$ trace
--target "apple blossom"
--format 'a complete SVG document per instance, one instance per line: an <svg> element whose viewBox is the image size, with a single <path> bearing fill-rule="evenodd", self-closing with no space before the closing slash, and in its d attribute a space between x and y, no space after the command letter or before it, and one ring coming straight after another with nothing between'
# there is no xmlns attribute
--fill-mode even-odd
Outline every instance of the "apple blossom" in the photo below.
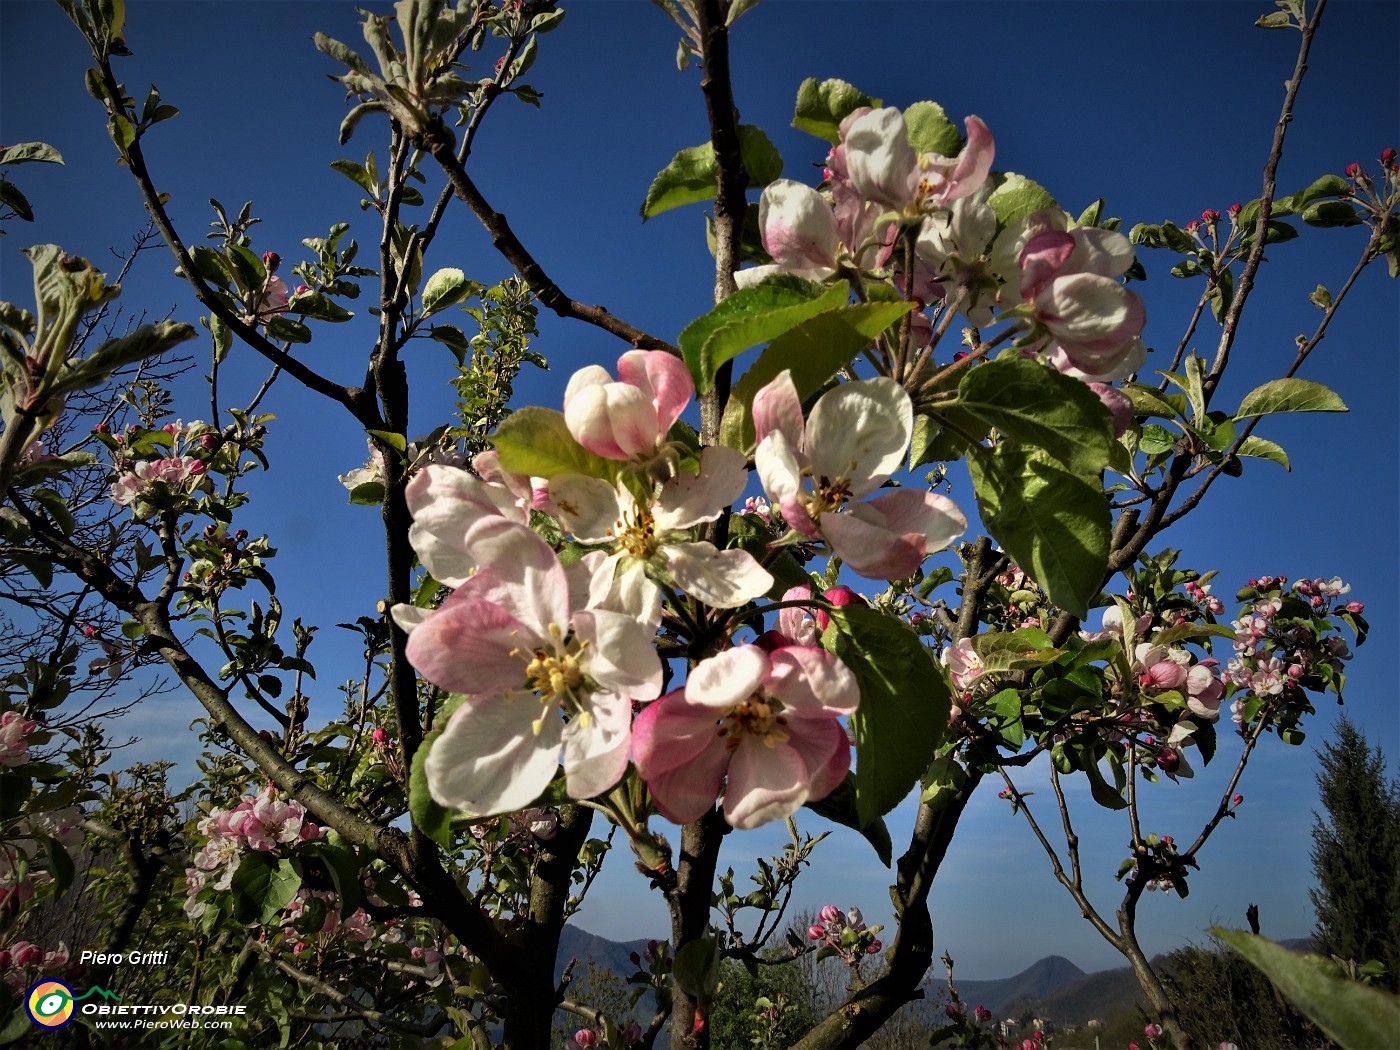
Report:
<svg viewBox="0 0 1400 1050"><path fill-rule="evenodd" d="M951 500L937 493L901 488L865 502L856 502L878 489L904 462L913 428L912 404L906 390L887 376L842 384L823 395L804 424L799 398L789 372L785 370L759 391L754 400L753 415L758 445L754 459L766 492L790 527L809 537L823 536L850 569L867 578L894 579L912 574L927 554L944 548L966 529L966 518Z"/></svg>
<svg viewBox="0 0 1400 1050"><path fill-rule="evenodd" d="M588 798L609 789L626 768L632 700L651 700L660 693L661 665L645 628L632 616L597 608L577 608L579 601L554 550L527 527L495 515L485 515L470 528L463 540L466 552L481 568L413 629L407 648L408 658L425 678L443 688L468 695L448 720L425 762L430 791L440 804L483 814L521 809L537 798L554 775L562 746L568 791L575 798Z"/></svg>
<svg viewBox="0 0 1400 1050"><path fill-rule="evenodd" d="M651 460L661 451L669 432L695 391L689 371L680 359L665 352L634 350L621 355L618 362L618 378L615 382L604 367L592 365L573 373L564 395L564 417L570 433L585 448L601 457L617 460Z"/></svg>
<svg viewBox="0 0 1400 1050"><path fill-rule="evenodd" d="M787 816L809 800L823 798L839 784L850 766L850 743L838 718L855 710L860 697L855 677L834 655L816 647L784 646L770 653L755 645L732 648L697 664L684 686L642 710L633 728L634 759L660 813L679 824L698 819L712 806L726 779L723 804L725 818L733 827L747 829Z"/></svg>
<svg viewBox="0 0 1400 1050"><path fill-rule="evenodd" d="M918 154L910 143L903 113L895 107L866 111L841 129L847 173L856 191L866 199L885 208L909 215L921 215L972 193L982 185L990 171L994 155L994 143L990 132L981 120L973 115L966 119L967 143L955 159L932 153Z"/></svg>
<svg viewBox="0 0 1400 1050"><path fill-rule="evenodd" d="M656 579L673 580L678 587L713 607L736 608L769 591L774 579L746 550L718 550L709 541L695 541L690 530L699 524L714 520L742 493L748 478L743 452L714 445L703 450L698 474L679 473L667 481L650 507L638 503L628 485L575 474L558 475L549 482L549 494L562 525L584 544L608 544L613 549L595 572L605 592L615 589L634 597L627 609L652 626L659 620L660 593Z"/></svg>
<svg viewBox="0 0 1400 1050"><path fill-rule="evenodd" d="M6 711L0 714L0 767L16 767L24 764L29 760L27 736L34 731L38 724L35 720L24 718L18 711Z"/></svg>

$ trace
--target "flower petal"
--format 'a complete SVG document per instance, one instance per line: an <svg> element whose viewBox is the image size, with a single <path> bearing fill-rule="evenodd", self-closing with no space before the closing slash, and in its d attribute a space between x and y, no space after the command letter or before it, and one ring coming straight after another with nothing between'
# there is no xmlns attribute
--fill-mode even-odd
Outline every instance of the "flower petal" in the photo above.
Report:
<svg viewBox="0 0 1400 1050"><path fill-rule="evenodd" d="M633 723L632 736L634 758L640 775L646 782L657 808L668 819L680 824L697 819L710 809L718 795L730 758L725 745L725 733L713 709L687 704L679 690L642 710Z"/></svg>
<svg viewBox="0 0 1400 1050"><path fill-rule="evenodd" d="M909 396L899 384L886 376L846 383L824 394L813 409L808 422L806 450L814 476L849 481L851 498L860 498L875 490L902 465L912 435L913 413Z"/></svg>
<svg viewBox="0 0 1400 1050"><path fill-rule="evenodd" d="M834 719L794 719L787 724L791 745L804 760L810 780L808 800L820 799L831 793L843 780L850 767L850 741L843 726Z"/></svg>
<svg viewBox="0 0 1400 1050"><path fill-rule="evenodd" d="M807 767L797 750L787 745L768 746L755 736L743 735L730 760L724 806L725 819L735 828L748 829L793 814L808 798L810 778Z"/></svg>
<svg viewBox="0 0 1400 1050"><path fill-rule="evenodd" d="M408 638L406 653L411 664L430 682L453 692L481 694L521 688L525 680L526 663L518 651L533 644L522 624L497 604L480 601L463 601L453 604L449 602L419 623Z"/></svg>
<svg viewBox="0 0 1400 1050"><path fill-rule="evenodd" d="M594 609L576 613L573 622L578 638L586 644L584 663L585 671L606 691L615 692L630 699L645 701L653 699L660 695L662 672L660 660L644 627L630 616L620 613Z"/></svg>
<svg viewBox="0 0 1400 1050"><path fill-rule="evenodd" d="M835 552L840 555L845 566L866 578L884 580L900 579L913 573L925 558L926 538L918 532L897 533L885 527L878 511L872 511L868 504L856 504L841 514L827 513L821 515L821 531Z"/></svg>
<svg viewBox="0 0 1400 1050"><path fill-rule="evenodd" d="M708 542L668 544L663 548L669 559L669 567L678 586L708 605L719 608L736 608L768 592L773 587L773 577L746 551L734 549L720 551Z"/></svg>
<svg viewBox="0 0 1400 1050"><path fill-rule="evenodd" d="M657 530L665 531L689 528L700 523L714 520L743 493L748 481L746 457L738 450L722 446L709 446L702 451L699 473L694 474L684 473L673 476L663 487L652 513Z"/></svg>
<svg viewBox="0 0 1400 1050"><path fill-rule="evenodd" d="M556 509L561 525L583 543L601 543L615 538L621 517L636 506L630 495L602 479L576 474L560 474L549 480L549 496Z"/></svg>
<svg viewBox="0 0 1400 1050"><path fill-rule="evenodd" d="M620 780L626 769L631 741L631 706L628 700L612 693L594 693L590 700L587 719L576 716L563 728L563 763L566 775L566 790L571 797L581 799L592 798L608 790Z"/></svg>
<svg viewBox="0 0 1400 1050"><path fill-rule="evenodd" d="M555 552L540 536L527 527L509 522L502 518L484 518L471 528L467 537L467 550L484 568L469 581L478 596L501 606L522 622L539 638L547 637L550 624L566 627L570 619L568 579Z"/></svg>
<svg viewBox="0 0 1400 1050"><path fill-rule="evenodd" d="M765 689L784 704L784 712L797 718L824 717L849 714L855 710L860 700L859 687L854 675L835 655L815 646L788 646L774 651L769 657L771 669L764 683Z"/></svg>
<svg viewBox="0 0 1400 1050"><path fill-rule="evenodd" d="M685 698L688 703L710 707L729 708L749 698L763 682L769 671L769 657L763 652L751 644L726 650L702 661L692 669L685 686Z"/></svg>
<svg viewBox="0 0 1400 1050"><path fill-rule="evenodd" d="M633 350L622 355L618 363L618 376L620 381L641 389L649 399L654 413L652 442L646 452L655 447L656 440L663 440L694 394L693 380L685 363L678 357L664 351Z"/></svg>
<svg viewBox="0 0 1400 1050"><path fill-rule="evenodd" d="M781 431L787 440L788 446L795 451L802 450L805 427L801 401L798 395L789 370L785 369L757 392L753 400L752 413L755 428L756 442L761 443L768 434L774 431Z"/></svg>
<svg viewBox="0 0 1400 1050"><path fill-rule="evenodd" d="M538 735L532 729L543 708L532 698L521 694L509 701L496 694L467 700L456 710L424 760L431 795L441 805L483 815L523 809L540 796L556 772L563 725L553 711L546 710Z"/></svg>

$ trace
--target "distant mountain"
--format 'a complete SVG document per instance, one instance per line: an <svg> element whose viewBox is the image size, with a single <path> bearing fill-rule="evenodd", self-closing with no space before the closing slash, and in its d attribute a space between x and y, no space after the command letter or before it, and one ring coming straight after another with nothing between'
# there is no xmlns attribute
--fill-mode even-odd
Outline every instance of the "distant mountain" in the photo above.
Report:
<svg viewBox="0 0 1400 1050"><path fill-rule="evenodd" d="M970 1007L982 1005L997 1015L1004 1016L1008 1005L1018 1000L1041 1000L1067 985L1080 981L1087 975L1073 963L1060 956L1052 955L1041 959L1023 971L1011 977L989 980L954 980L960 999Z"/></svg>
<svg viewBox="0 0 1400 1050"><path fill-rule="evenodd" d="M586 961L592 960L596 966L610 970L620 976L630 975L638 968L630 960L631 953L642 954L649 943L646 939L618 942L590 933L568 924L563 929L556 961L556 979L561 975L564 967L571 959L578 959L575 973L581 973Z"/></svg>
<svg viewBox="0 0 1400 1050"><path fill-rule="evenodd" d="M1141 988L1129 966L1086 974L1040 995L1030 994L1007 1000L1001 1016L1016 1018L1029 1014L1062 1025L1083 1025L1091 1019L1101 1019L1131 1007L1142 995ZM1155 967L1162 961L1160 957L1151 961Z"/></svg>

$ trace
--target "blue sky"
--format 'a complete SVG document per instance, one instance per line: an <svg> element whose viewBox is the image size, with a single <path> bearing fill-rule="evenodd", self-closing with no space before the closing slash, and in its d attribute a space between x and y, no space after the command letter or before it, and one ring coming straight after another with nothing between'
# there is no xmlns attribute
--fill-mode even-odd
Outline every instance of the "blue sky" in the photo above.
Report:
<svg viewBox="0 0 1400 1050"><path fill-rule="evenodd" d="M1253 29L1261 3L833 3L766 0L737 23L734 45L735 91L743 121L764 127L785 156L786 176L815 182L824 144L789 128L796 87L805 76L842 77L895 106L933 98L955 119L977 113L997 137L997 166L1038 179L1074 214L1100 194L1125 223L1177 221L1256 196L1297 33ZM566 291L669 339L708 306L712 276L698 207L640 222L637 211L651 177L677 151L706 137L697 71L676 72L677 29L650 3L591 0L574 4L527 79L545 94L542 109L503 103L485 124L472 161L477 184ZM327 164L381 147L382 122L368 118L344 150L335 143L344 95L308 39L318 29L354 45L360 40L353 4L319 2L174 3L128 0L128 42L136 54L117 69L138 98L152 82L183 114L149 134L144 147L188 243L201 240L214 196L232 208L254 200L256 247L298 260L300 240L351 220L364 252L376 243L353 186ZM1375 636L1353 664L1347 709L1371 739L1397 754L1396 694L1389 666L1397 629L1396 484L1397 294L1379 266L1368 271L1304 375L1330 383L1353 408L1349 416L1279 418L1258 431L1289 449L1294 472L1255 463L1162 542L1184 549L1188 565L1222 569L1218 594L1257 574L1344 576L1367 605ZM39 219L0 240L0 296L23 302L31 295L22 246L51 241L103 263L140 227L144 215L131 179L115 163L99 109L82 89L85 49L54 5L33 0L0 0L0 143L44 138L63 151L66 167L13 169ZM326 624L352 620L379 598L377 514L346 505L336 475L364 461L363 437L343 413L315 404L284 379L270 396L273 465L240 525L271 534L287 614ZM1118 963L1050 876L1048 862L990 789L973 801L933 895L936 936L968 978L1006 974L1054 951L1090 970ZM1314 802L1312 747L1333 715L1327 703L1305 748L1269 747L1251 769L1240 819L1221 831L1188 900L1150 898L1142 913L1148 950L1168 950L1217 920L1241 924L1246 903L1260 903L1266 933L1295 937L1309 930L1307 831ZM1393 4L1333 0L1314 48L1279 182L1283 194L1395 145L1400 116L1394 84L1400 12ZM1223 389L1224 403L1289 367L1295 336L1316 324L1305 295L1319 282L1336 290L1362 247L1359 231L1305 231L1302 240L1274 248L1237 342L1237 377ZM885 907L885 873L860 841L839 832L819 849L798 903L860 905L874 922ZM521 380L520 403L557 404L566 376L585 363L611 364L623 348L611 335L543 316L538 344L553 371ZM620 939L662 933L665 914L619 857L581 918L589 930ZM1166 275L1167 257L1144 251L1150 367L1165 367L1198 290ZM1228 775L1231 744L1194 785L1153 791L1150 826L1182 838L1195 830L1214 804L1207 784ZM172 277L169 257L151 253L127 282L123 305L194 321L197 306ZM454 265L489 283L508 271L461 210L445 227L428 267ZM426 342L410 354L416 431L430 431L449 404L447 354ZM320 330L304 357L337 380L358 381L370 336L354 323ZM149 740L133 758L169 756L176 747L169 730L199 713L178 694L149 704L127 724ZM1109 893L1127 830L1084 809L1080 829L1101 889ZM321 711L334 713L336 677L351 674L358 646L331 626L318 636ZM729 837L726 860L743 877L746 855L782 847L782 830ZM251 392L264 373L236 351L224 382ZM184 419L208 414L198 379L182 389ZM896 849L908 819L893 819ZM480 55L483 76L496 54Z"/></svg>

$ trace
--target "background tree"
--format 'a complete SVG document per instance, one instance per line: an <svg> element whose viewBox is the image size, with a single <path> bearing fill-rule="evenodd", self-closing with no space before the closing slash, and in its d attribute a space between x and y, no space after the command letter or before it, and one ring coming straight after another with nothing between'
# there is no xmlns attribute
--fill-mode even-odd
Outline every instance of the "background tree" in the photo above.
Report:
<svg viewBox="0 0 1400 1050"><path fill-rule="evenodd" d="M1311 857L1319 886L1310 894L1316 913L1315 935L1319 952L1362 963L1377 959L1388 967L1383 982L1394 990L1400 961L1400 802L1400 783L1386 779L1386 761L1380 746L1372 747L1358 728L1343 714L1337 724L1335 741L1324 745L1317 755L1322 767L1316 778L1326 815L1315 814Z"/></svg>

